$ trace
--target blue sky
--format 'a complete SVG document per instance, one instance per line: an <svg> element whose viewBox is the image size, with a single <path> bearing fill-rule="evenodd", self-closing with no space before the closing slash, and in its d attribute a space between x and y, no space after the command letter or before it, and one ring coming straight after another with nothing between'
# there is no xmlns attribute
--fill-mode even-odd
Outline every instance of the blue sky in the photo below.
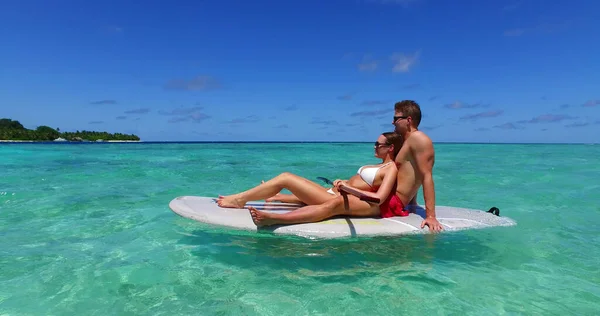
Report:
<svg viewBox="0 0 600 316"><path fill-rule="evenodd" d="M87 130L133 133L148 141L262 141L372 141L382 132L392 130L393 103L407 98L420 102L423 112L421 127L436 142L600 142L600 56L598 1L528 0L450 1L417 0L157 1L47 1L3 0L0 11L0 70L0 117L14 118L30 129L43 124L66 131Z"/></svg>

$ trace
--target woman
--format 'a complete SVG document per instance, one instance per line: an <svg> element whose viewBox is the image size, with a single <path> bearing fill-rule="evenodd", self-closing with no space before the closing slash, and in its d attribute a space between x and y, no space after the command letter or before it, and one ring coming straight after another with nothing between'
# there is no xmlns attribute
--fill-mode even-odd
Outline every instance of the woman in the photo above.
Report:
<svg viewBox="0 0 600 316"><path fill-rule="evenodd" d="M272 179L244 192L228 196L219 196L217 203L222 207L243 208L248 201L267 199L273 197L283 189L291 191L293 196L286 196L291 200L300 201L309 205L285 214L275 214L258 211L251 207L249 208L254 221L258 226L269 225L280 223L294 223L319 221L337 215L343 214L353 216L377 216L387 208L395 196L395 185L397 173L397 167L394 162L395 157L402 146L403 140L399 134L392 132L387 132L380 135L375 144L375 156L383 160L381 164L361 167L355 176L351 177L348 181L336 180L333 188L327 189L314 182L290 173L283 173ZM338 188L342 185L352 188L365 195L379 199L380 203L372 203L364 201L353 195L348 195L349 211L345 211L343 198L340 194Z"/></svg>

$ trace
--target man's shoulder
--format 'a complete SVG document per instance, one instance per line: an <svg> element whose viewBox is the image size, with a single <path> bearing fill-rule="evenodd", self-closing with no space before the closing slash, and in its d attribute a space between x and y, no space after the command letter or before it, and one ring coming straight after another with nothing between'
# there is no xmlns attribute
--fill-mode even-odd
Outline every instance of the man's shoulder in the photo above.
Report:
<svg viewBox="0 0 600 316"><path fill-rule="evenodd" d="M428 135L421 131L415 131L408 139L409 143L412 147L416 147L431 146L433 144L431 139Z"/></svg>

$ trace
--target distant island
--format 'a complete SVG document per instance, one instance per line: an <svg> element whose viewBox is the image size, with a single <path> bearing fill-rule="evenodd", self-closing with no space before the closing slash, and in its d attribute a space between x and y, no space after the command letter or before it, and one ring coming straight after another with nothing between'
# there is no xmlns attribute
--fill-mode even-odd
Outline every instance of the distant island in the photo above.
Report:
<svg viewBox="0 0 600 316"><path fill-rule="evenodd" d="M138 136L131 134L114 133L90 131L60 132L59 128L55 129L48 126L38 126L35 130L27 129L18 121L5 118L0 119L0 141L59 141L82 142L89 141L93 142L110 141L141 141Z"/></svg>

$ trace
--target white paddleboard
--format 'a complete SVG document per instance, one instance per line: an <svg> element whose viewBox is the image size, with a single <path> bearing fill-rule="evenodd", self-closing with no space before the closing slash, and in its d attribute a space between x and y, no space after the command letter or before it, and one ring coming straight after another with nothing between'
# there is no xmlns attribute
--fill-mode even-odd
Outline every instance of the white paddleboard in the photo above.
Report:
<svg viewBox="0 0 600 316"><path fill-rule="evenodd" d="M328 238L369 236L383 236L424 233L429 233L429 227L420 228L421 223L425 216L425 209L420 206L415 208L408 216L402 217L377 218L338 217L319 222L299 224L266 226L258 228L253 222L248 209L222 208L217 204L215 198L194 196L181 196L172 200L169 204L171 210L182 217L209 224L243 230L256 231L270 231L274 233L296 235L305 237ZM468 229L477 229L501 226L513 226L517 223L510 218L498 216L485 211L445 206L436 206L436 215L438 220L443 226L445 231L454 231ZM253 201L246 204L260 210L272 212L288 212L303 206L289 203Z"/></svg>

